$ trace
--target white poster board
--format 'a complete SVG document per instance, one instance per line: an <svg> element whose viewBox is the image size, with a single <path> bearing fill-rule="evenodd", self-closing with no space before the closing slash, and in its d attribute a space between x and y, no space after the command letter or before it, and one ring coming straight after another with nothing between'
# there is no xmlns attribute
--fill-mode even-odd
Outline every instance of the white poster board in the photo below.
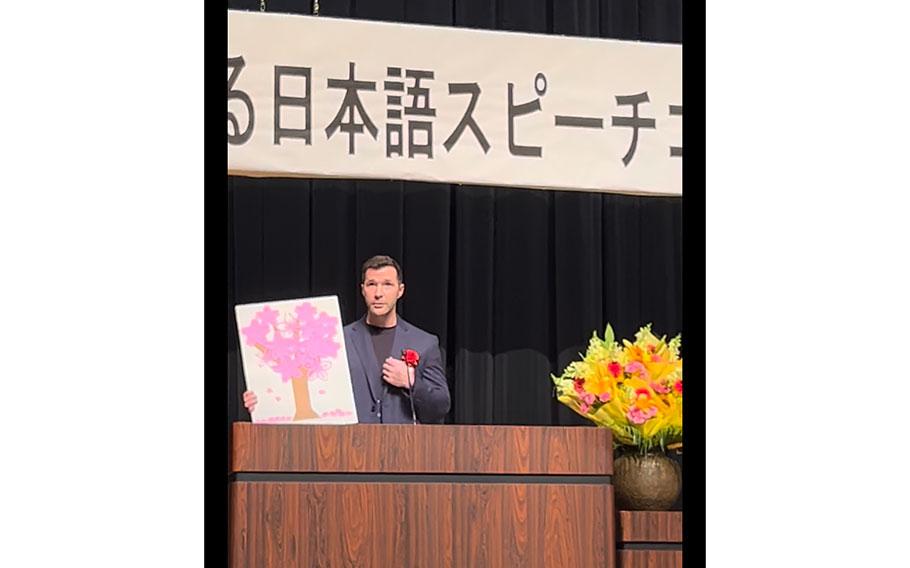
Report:
<svg viewBox="0 0 910 568"><path fill-rule="evenodd" d="M347 424L358 423L345 347L339 304L336 296L321 297L239 305L235 307L246 388L256 394L258 401L251 415L253 423Z"/></svg>

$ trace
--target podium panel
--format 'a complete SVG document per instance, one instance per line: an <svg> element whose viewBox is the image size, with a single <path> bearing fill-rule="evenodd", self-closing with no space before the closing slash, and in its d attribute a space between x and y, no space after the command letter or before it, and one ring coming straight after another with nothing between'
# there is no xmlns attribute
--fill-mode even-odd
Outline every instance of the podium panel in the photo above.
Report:
<svg viewBox="0 0 910 568"><path fill-rule="evenodd" d="M230 565L235 568L336 566L413 567L615 566L615 513L612 484L612 444L608 431L602 429L555 427L404 425L286 426L234 424L231 494Z"/></svg>
<svg viewBox="0 0 910 568"><path fill-rule="evenodd" d="M682 542L683 538L682 511L618 511L618 568L681 568L683 564Z"/></svg>

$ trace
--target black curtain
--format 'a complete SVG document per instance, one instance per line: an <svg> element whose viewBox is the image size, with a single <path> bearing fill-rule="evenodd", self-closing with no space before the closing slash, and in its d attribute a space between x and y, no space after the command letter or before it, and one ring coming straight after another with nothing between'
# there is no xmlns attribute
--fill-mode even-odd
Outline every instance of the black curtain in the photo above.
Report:
<svg viewBox="0 0 910 568"><path fill-rule="evenodd" d="M235 304L320 295L338 295L345 324L365 313L358 291L360 263L373 254L390 254L402 263L407 291L399 306L402 317L438 336L445 353L453 401L448 422L466 424L589 424L554 400L550 373L558 373L585 348L591 333L611 323L619 336L630 337L641 324L652 322L656 331L672 335L682 331L682 199L390 181L229 178L228 369L229 421L250 419L240 400L244 388L233 308ZM682 43L682 0L384 0L322 0L319 14L329 16L569 35ZM266 11L310 14L312 1L266 0ZM259 0L229 1L229 9L259 10Z"/></svg>

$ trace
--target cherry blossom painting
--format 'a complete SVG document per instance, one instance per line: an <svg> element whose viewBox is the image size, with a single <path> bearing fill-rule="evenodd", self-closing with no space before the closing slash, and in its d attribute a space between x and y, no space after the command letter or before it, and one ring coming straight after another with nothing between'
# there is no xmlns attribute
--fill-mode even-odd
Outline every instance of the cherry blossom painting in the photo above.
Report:
<svg viewBox="0 0 910 568"><path fill-rule="evenodd" d="M345 348L339 305L336 296L321 297L241 305L235 307L246 388L257 395L257 403L252 413L253 423L293 423L340 424L357 423L357 418Z"/></svg>

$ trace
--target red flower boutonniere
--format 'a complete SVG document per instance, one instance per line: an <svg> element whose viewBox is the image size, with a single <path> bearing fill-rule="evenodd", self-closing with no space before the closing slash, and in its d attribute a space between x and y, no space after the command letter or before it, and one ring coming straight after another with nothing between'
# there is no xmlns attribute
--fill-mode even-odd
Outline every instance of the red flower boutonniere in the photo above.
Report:
<svg viewBox="0 0 910 568"><path fill-rule="evenodd" d="M402 360L410 367L416 367L419 362L419 354L415 351L411 349L405 349L402 353Z"/></svg>

